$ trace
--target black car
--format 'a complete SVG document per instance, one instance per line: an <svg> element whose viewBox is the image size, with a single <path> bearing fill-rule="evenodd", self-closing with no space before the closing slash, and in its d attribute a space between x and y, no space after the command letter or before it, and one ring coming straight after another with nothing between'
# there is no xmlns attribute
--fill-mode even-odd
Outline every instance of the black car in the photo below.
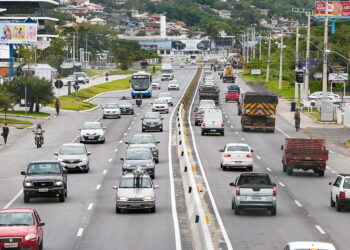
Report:
<svg viewBox="0 0 350 250"><path fill-rule="evenodd" d="M122 115L123 114L129 114L133 115L134 113L134 107L132 101L128 99L121 99L119 102L119 107Z"/></svg>
<svg viewBox="0 0 350 250"><path fill-rule="evenodd" d="M162 132L163 130L163 124L162 120L165 118L162 118L159 112L148 112L144 114L143 118L141 118L142 122L142 132L145 132L146 130L151 131L158 131Z"/></svg>
<svg viewBox="0 0 350 250"><path fill-rule="evenodd" d="M186 48L186 44L180 41L172 41L172 49L181 50L182 50Z"/></svg>
<svg viewBox="0 0 350 250"><path fill-rule="evenodd" d="M22 171L21 174L25 176L23 183L24 202L29 203L31 198L44 197L58 197L60 202L64 202L67 195L67 176L66 172L62 167L58 161L36 161L29 164L26 171Z"/></svg>
<svg viewBox="0 0 350 250"><path fill-rule="evenodd" d="M207 50L210 48L210 41L208 40L204 40L200 41L197 45L197 49L206 51Z"/></svg>
<svg viewBox="0 0 350 250"><path fill-rule="evenodd" d="M238 85L234 84L231 84L227 86L229 92L230 91L237 90L237 91L240 95L240 87Z"/></svg>

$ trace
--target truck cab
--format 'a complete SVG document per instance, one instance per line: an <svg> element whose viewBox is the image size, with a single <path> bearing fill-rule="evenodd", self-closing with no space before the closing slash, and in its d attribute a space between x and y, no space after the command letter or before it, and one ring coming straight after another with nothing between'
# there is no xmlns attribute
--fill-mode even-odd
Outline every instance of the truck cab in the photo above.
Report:
<svg viewBox="0 0 350 250"><path fill-rule="evenodd" d="M174 76L173 72L172 65L168 64L164 64L163 66L162 64L161 75L161 81L168 80L173 80L174 78Z"/></svg>

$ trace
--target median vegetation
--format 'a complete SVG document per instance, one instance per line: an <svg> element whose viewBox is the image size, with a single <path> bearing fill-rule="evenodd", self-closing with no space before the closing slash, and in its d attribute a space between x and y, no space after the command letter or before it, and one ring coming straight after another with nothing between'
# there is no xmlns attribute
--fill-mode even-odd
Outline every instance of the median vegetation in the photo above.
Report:
<svg viewBox="0 0 350 250"><path fill-rule="evenodd" d="M15 125L17 124L20 125L24 125L29 126L33 125L33 123L29 121L26 121L14 119L10 119L0 118L0 123L8 122L6 123Z"/></svg>
<svg viewBox="0 0 350 250"><path fill-rule="evenodd" d="M28 111L26 115L25 112L26 111L10 110L6 111L2 110L1 109L0 114L3 114L17 116L23 116L27 115L29 117L42 118L46 118L50 116L51 114L43 112L30 112Z"/></svg>

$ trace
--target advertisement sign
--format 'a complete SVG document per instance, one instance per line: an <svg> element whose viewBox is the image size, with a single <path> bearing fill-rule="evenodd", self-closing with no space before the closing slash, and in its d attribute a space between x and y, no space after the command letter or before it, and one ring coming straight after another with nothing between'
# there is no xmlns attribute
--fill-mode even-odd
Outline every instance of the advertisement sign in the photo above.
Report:
<svg viewBox="0 0 350 250"><path fill-rule="evenodd" d="M36 44L37 42L37 23L0 23L0 44Z"/></svg>
<svg viewBox="0 0 350 250"><path fill-rule="evenodd" d="M329 1L328 4L328 16L338 16L342 17L346 16L350 16L350 2L348 1ZM315 4L315 14L318 15L324 16L325 14L326 1L316 1Z"/></svg>
<svg viewBox="0 0 350 250"><path fill-rule="evenodd" d="M348 81L348 74L346 73L329 73L329 76L328 81L331 83L347 83Z"/></svg>
<svg viewBox="0 0 350 250"><path fill-rule="evenodd" d="M211 40L205 40L193 39L191 40L178 40L172 41L171 46L172 50L175 51L210 51L211 46L210 41Z"/></svg>
<svg viewBox="0 0 350 250"><path fill-rule="evenodd" d="M251 75L260 75L261 73L261 69L251 69Z"/></svg>

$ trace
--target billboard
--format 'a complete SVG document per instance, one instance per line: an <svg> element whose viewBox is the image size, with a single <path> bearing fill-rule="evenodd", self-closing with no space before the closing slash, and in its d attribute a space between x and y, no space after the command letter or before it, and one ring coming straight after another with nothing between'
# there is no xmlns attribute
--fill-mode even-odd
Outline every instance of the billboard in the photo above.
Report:
<svg viewBox="0 0 350 250"><path fill-rule="evenodd" d="M329 73L329 76L328 81L331 83L347 83L348 81L348 74L346 73Z"/></svg>
<svg viewBox="0 0 350 250"><path fill-rule="evenodd" d="M210 40L206 39L202 40L198 39L193 39L189 40L176 40L171 42L171 49L174 51L210 51L211 47L211 45Z"/></svg>
<svg viewBox="0 0 350 250"><path fill-rule="evenodd" d="M328 16L340 16L338 17L350 16L350 2L348 1L329 1L328 4ZM325 14L326 1L316 1L315 4L315 14L318 15L324 16Z"/></svg>
<svg viewBox="0 0 350 250"><path fill-rule="evenodd" d="M0 23L0 44L36 44L37 42L37 23L7 23L3 22L5 23Z"/></svg>

